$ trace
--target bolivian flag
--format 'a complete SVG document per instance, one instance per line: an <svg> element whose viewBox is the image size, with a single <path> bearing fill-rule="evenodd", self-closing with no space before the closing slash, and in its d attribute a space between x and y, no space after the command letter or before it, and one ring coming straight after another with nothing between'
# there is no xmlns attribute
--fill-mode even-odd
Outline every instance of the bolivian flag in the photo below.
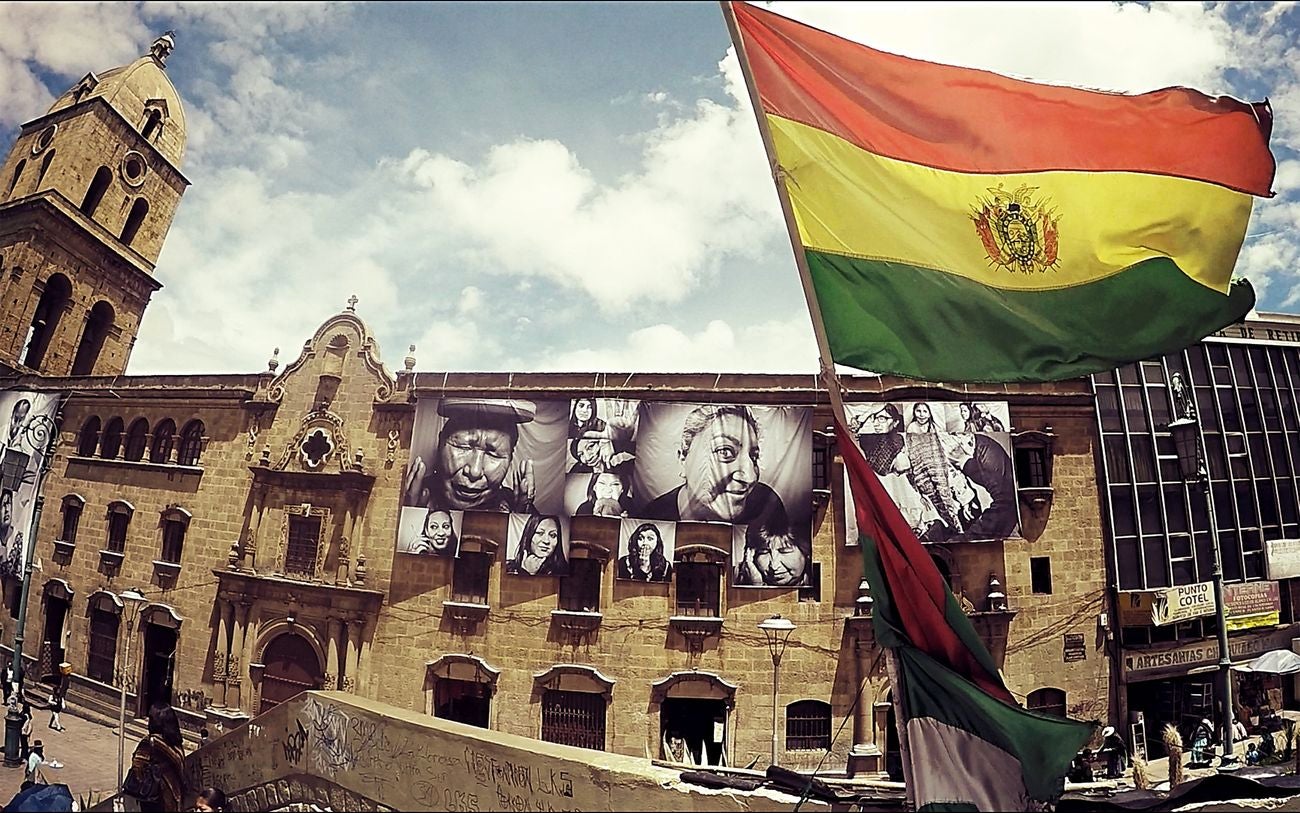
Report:
<svg viewBox="0 0 1300 813"><path fill-rule="evenodd" d="M933 381L1043 381L1084 375L1179 349L1243 317L1255 304L1249 283L1230 280L1255 196L1269 196L1275 165L1267 145L1272 120L1268 102L1249 104L1180 87L1130 96L1040 84L883 53L742 3L733 3L741 57L761 107L761 124L795 223L834 362L853 367Z"/></svg>
<svg viewBox="0 0 1300 813"><path fill-rule="evenodd" d="M894 693L901 697L906 743L902 756L909 797L918 811L1034 811L1061 795L1065 774L1075 754L1092 736L1096 725L1020 709L1004 683L996 665L928 553L870 468L852 436L836 421L838 442L854 498L865 571L873 600L873 622L877 643L895 653Z"/></svg>

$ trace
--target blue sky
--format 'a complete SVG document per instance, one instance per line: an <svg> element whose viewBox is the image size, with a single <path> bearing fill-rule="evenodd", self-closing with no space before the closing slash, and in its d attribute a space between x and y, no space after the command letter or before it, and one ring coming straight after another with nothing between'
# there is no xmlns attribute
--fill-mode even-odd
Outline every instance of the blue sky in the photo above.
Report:
<svg viewBox="0 0 1300 813"><path fill-rule="evenodd" d="M0 4L0 120L8 139L83 74L129 62L166 28L178 31L168 71L186 103L190 141L182 170L191 180L156 270L164 286L149 306L129 372L258 371L276 345L290 360L317 325L355 295L392 368L415 343L419 370L730 371L814 372L818 364L809 319L754 121L717 3L538 3L228 4L224 3ZM771 4L773 9L886 50L1045 81L1136 92L1172 85L1273 101L1278 198L1258 203L1237 270L1255 283L1263 311L1300 312L1300 12L1292 4L896 3Z"/></svg>

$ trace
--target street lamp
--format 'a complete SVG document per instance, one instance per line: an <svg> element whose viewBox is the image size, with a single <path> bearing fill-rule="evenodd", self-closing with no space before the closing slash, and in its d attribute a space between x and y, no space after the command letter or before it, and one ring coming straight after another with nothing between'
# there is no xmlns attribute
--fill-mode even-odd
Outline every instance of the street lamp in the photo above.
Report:
<svg viewBox="0 0 1300 813"><path fill-rule="evenodd" d="M130 654L135 622L142 605L148 600L141 591L135 588L129 588L118 595L123 603L123 614L126 619L127 628L123 661L124 666L118 668L118 680L120 692L119 722L118 729L118 756L117 787L122 788L124 775L125 710L126 710L127 677L131 668Z"/></svg>
<svg viewBox="0 0 1300 813"><path fill-rule="evenodd" d="M778 614L762 621L757 626L764 633L773 664L771 765L778 765L778 702L780 661L791 633L796 629L796 624Z"/></svg>
<svg viewBox="0 0 1300 813"><path fill-rule="evenodd" d="M43 414L32 417L24 427L21 437L34 451L44 451L37 479L32 522L26 542L25 559L20 590L20 598L12 654L12 678L16 687L11 696L5 719L4 764L11 767L21 764L20 743L23 721L22 705L24 690L24 634L38 531L44 504L43 484L57 447L59 438L58 425L62 418L61 405L53 418Z"/></svg>
<svg viewBox="0 0 1300 813"><path fill-rule="evenodd" d="M1233 731L1233 708L1231 696L1231 662L1227 632L1221 550L1213 499L1205 460L1199 441L1199 423L1194 402L1181 374L1176 372L1171 375L1170 383L1175 399L1175 407L1179 417L1167 425L1174 442L1180 473L1185 485L1198 484L1205 497L1213 558L1212 578L1219 653L1218 675L1221 733L1224 761L1228 761L1234 756Z"/></svg>

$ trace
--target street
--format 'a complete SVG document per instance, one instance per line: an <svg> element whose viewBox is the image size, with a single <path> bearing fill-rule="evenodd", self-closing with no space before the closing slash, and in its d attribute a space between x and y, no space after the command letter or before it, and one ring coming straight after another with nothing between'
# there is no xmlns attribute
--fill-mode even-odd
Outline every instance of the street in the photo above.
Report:
<svg viewBox="0 0 1300 813"><path fill-rule="evenodd" d="M43 769L48 782L67 784L74 799L88 799L91 804L116 791L118 741L116 729L80 718L68 710L60 716L66 731L60 732L48 728L49 712L33 706L33 742L38 739L44 743L47 765ZM22 767L0 767L0 804L6 803L20 789L24 772ZM137 741L129 735L124 755L128 762ZM55 770L48 763L55 759L64 766Z"/></svg>

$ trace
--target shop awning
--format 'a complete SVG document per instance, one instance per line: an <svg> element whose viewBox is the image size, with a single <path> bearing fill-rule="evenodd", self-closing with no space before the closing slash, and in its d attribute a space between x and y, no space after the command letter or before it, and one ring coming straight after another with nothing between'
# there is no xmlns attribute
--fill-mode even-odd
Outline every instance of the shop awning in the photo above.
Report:
<svg viewBox="0 0 1300 813"><path fill-rule="evenodd" d="M1232 667L1232 669L1243 672L1278 674L1291 674L1300 673L1300 655L1289 650L1277 649L1266 653L1250 661Z"/></svg>

